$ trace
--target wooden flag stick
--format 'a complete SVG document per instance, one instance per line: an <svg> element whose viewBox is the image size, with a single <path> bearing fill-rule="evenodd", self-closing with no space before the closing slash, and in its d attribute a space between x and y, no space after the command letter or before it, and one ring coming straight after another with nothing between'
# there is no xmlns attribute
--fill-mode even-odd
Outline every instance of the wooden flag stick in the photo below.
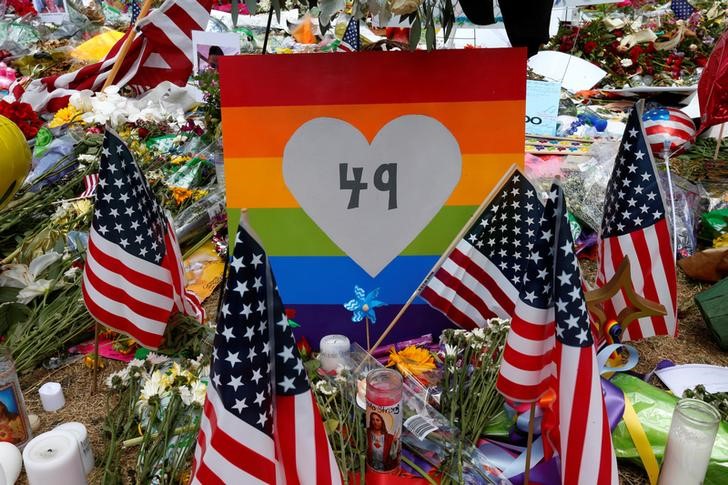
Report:
<svg viewBox="0 0 728 485"><path fill-rule="evenodd" d="M97 391L98 378L99 356L99 347L100 329L100 325L98 321L95 322L94 351L93 378L92 390L91 394L94 395Z"/></svg>
<svg viewBox="0 0 728 485"><path fill-rule="evenodd" d="M529 424L527 442L524 476L524 485L529 485L530 472L531 466L531 459L533 440L535 424L535 418L536 402L531 403L529 418Z"/></svg>
<svg viewBox="0 0 728 485"><path fill-rule="evenodd" d="M400 310L369 351L371 353L375 351L392 330L423 289L428 284L430 279L434 275L449 256L452 251L475 221L480 217L487 206L495 196L503 185L513 173L517 167L514 163L506 172L493 189L480 205L471 217L466 223L421 283L405 303Z"/></svg>
<svg viewBox="0 0 728 485"><path fill-rule="evenodd" d="M720 148L722 143L723 135L724 131L725 123L722 123L719 130L719 133L714 154L714 161L716 161L718 157Z"/></svg>
<svg viewBox="0 0 728 485"><path fill-rule="evenodd" d="M145 17L150 9L152 4L152 0L145 0L145 1L134 25L130 26L130 30L120 50L117 54L117 58L108 77L106 79L102 88L102 91L111 85L112 85L130 48L133 41L136 35L136 27L141 19Z"/></svg>

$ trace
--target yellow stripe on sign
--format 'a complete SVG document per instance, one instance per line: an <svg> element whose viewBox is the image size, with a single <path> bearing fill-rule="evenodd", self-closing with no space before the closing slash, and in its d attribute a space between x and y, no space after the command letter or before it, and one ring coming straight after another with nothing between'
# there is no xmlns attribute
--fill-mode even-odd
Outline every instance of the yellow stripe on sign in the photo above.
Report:
<svg viewBox="0 0 728 485"><path fill-rule="evenodd" d="M282 171L282 158L225 158L225 173L227 200L228 207L237 208L296 208L300 206L285 184ZM460 181L444 205L479 205L513 163L523 168L523 153L508 153L504 154L463 154L462 174Z"/></svg>

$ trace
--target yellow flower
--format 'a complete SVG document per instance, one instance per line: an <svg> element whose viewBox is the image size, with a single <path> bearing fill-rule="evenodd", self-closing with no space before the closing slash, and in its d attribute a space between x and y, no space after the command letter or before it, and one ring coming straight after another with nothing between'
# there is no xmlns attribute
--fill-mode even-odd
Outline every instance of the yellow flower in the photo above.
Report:
<svg viewBox="0 0 728 485"><path fill-rule="evenodd" d="M387 365L388 367L395 366L404 376L411 375L417 377L427 372L436 368L433 356L428 350L411 345L401 351L397 352L393 346L390 350L389 360Z"/></svg>
<svg viewBox="0 0 728 485"><path fill-rule="evenodd" d="M72 105L69 104L68 106L59 110L55 115L53 119L49 124L49 128L54 128L62 126L67 124L75 120L82 112L80 111Z"/></svg>
<svg viewBox="0 0 728 485"><path fill-rule="evenodd" d="M180 205L186 201L190 197L194 194L192 190L180 187L172 187L171 189L172 195L176 203Z"/></svg>

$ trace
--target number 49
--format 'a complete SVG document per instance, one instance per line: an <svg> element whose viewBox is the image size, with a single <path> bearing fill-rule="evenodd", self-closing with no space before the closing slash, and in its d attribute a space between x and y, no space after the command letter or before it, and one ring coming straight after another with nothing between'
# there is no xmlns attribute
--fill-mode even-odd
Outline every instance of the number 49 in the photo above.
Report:
<svg viewBox="0 0 728 485"><path fill-rule="evenodd" d="M373 180L374 187L378 190L384 192L388 192L388 210L397 209L397 163L385 163L378 166L374 173ZM359 208L359 200L360 192L368 189L368 183L362 181L364 173L364 167L352 167L352 179L348 179L348 163L339 163L340 186L340 190L350 190L351 192L347 209Z"/></svg>

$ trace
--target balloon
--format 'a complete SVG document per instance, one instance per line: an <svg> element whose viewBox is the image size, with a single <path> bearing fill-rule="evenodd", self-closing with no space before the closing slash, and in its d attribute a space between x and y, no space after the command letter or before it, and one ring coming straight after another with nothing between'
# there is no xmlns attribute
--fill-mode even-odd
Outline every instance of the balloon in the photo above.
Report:
<svg viewBox="0 0 728 485"><path fill-rule="evenodd" d="M648 144L650 145L654 158L662 158L665 147L665 142L669 140L669 154L673 155L689 147L696 134L696 128L694 123L691 118L679 109L662 107L651 109L643 114L643 122Z"/></svg>
<svg viewBox="0 0 728 485"><path fill-rule="evenodd" d="M0 115L0 208L4 207L12 198L22 184L31 167L31 153L26 139L17 125L7 118Z"/></svg>

